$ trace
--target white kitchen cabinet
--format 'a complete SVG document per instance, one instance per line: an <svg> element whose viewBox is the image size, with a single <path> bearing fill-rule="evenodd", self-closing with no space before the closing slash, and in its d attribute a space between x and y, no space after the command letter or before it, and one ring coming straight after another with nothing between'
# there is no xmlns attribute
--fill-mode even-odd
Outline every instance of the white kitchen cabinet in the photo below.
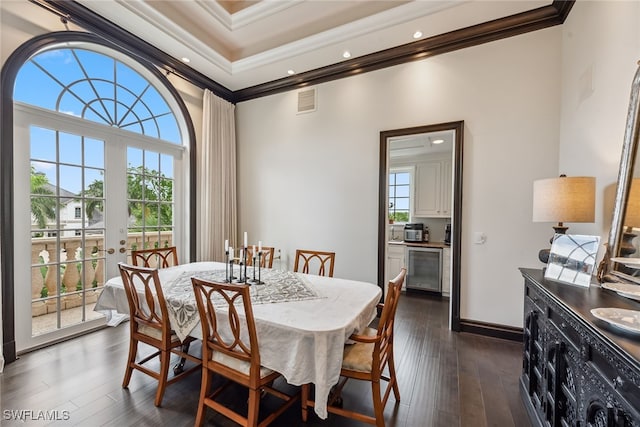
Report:
<svg viewBox="0 0 640 427"><path fill-rule="evenodd" d="M391 244L387 246L387 259L385 273L386 271L385 292L386 296L386 288L388 285L389 281L396 277L399 272L405 265L405 245L391 245ZM405 284L403 283L402 289L405 290Z"/></svg>
<svg viewBox="0 0 640 427"><path fill-rule="evenodd" d="M414 207L413 217L449 217L451 214L451 186L452 182L451 169L451 159L422 162L416 164L415 180Z"/></svg>
<svg viewBox="0 0 640 427"><path fill-rule="evenodd" d="M445 160L441 162L441 206L440 204L441 215L448 217L452 216L451 215L452 203L452 160Z"/></svg>
<svg viewBox="0 0 640 427"><path fill-rule="evenodd" d="M444 247L442 251L442 296L450 296L451 282L451 247Z"/></svg>

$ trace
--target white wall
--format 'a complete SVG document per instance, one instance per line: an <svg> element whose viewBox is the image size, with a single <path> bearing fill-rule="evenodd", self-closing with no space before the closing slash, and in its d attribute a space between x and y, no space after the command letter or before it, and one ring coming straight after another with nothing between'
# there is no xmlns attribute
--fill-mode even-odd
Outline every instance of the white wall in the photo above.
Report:
<svg viewBox="0 0 640 427"><path fill-rule="evenodd" d="M562 41L563 55L562 82L561 132L559 157L560 171L569 175L590 175L596 177L597 190L596 224L569 224L572 232L601 235L603 245L608 239L612 210L632 80L640 57L640 2L634 1L600 2L589 1L575 3L563 27Z"/></svg>
<svg viewBox="0 0 640 427"><path fill-rule="evenodd" d="M461 318L507 325L522 326L522 279L517 269L522 266L541 267L537 259L538 249L547 246L552 230L549 224L531 223L532 181L557 174L559 119L560 63L560 28L556 27L358 76L318 85L318 110L313 113L296 115L296 91L240 103L237 108L240 228L266 244L281 248L291 266L295 248L331 249L337 252L335 276L377 282L377 224L379 131L458 120L465 120ZM471 244L473 231L483 231L489 238L483 246Z"/></svg>

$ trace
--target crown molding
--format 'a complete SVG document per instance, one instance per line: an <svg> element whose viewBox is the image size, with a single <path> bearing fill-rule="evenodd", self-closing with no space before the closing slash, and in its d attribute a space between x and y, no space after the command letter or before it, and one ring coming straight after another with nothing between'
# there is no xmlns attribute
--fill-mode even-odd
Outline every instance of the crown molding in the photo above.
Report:
<svg viewBox="0 0 640 427"><path fill-rule="evenodd" d="M372 71L408 62L419 60L449 52L562 24L570 12L575 0L554 0L552 4L520 13L427 38L414 42L348 60L295 75L234 91L225 87L113 23L74 1L58 0L29 0L71 21L105 39L124 47L135 56L173 73L201 88L210 90L218 96L230 102L236 103Z"/></svg>
<svg viewBox="0 0 640 427"><path fill-rule="evenodd" d="M291 0L287 1L277 0L262 0L231 15L231 30L236 30L245 26L261 20L269 16L304 2L306 0Z"/></svg>
<svg viewBox="0 0 640 427"><path fill-rule="evenodd" d="M386 11L384 15L378 14L372 15L308 37L241 59L232 62L232 69L234 74L250 70L279 61L288 59L297 55L311 52L318 49L352 39L372 32L372 29L379 30L402 23L449 8L456 6L464 2L464 0L442 2L438 1L429 2L429 6L425 7L425 2L412 2Z"/></svg>
<svg viewBox="0 0 640 427"><path fill-rule="evenodd" d="M180 77L203 89L208 89L218 96L230 102L234 102L233 91L220 84L188 66L181 61L171 56L110 21L97 14L84 6L74 1L62 0L28 0L31 2L74 23L88 31L100 37L125 49L134 56Z"/></svg>
<svg viewBox="0 0 640 427"><path fill-rule="evenodd" d="M377 70L399 64L423 59L449 52L562 24L576 0L555 0L552 4L520 13L423 39L418 41L366 55L291 76L243 89L234 92L235 103L265 96Z"/></svg>
<svg viewBox="0 0 640 427"><path fill-rule="evenodd" d="M187 46L191 46L193 50L197 52L213 66L229 74L232 72L232 63L228 59L194 36L189 32L178 26L169 19L163 14L159 12L154 8L149 6L148 3L139 1L135 2L130 2L118 1L119 5L146 22L150 23L163 33L170 39L174 39ZM185 2L183 7L188 9L192 7L190 2ZM200 12L196 10L194 13ZM219 7L225 12L223 8Z"/></svg>
<svg viewBox="0 0 640 427"><path fill-rule="evenodd" d="M193 2L184 2L183 8L184 7L195 12L197 7L201 13L205 13L215 20L227 30L232 30L233 26L232 15L217 2L206 2L202 0L197 0Z"/></svg>

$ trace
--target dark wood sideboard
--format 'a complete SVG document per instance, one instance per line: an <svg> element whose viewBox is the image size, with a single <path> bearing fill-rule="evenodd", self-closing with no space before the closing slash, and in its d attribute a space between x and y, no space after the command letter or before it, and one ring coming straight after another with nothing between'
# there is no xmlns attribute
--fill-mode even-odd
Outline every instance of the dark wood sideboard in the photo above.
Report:
<svg viewBox="0 0 640 427"><path fill-rule="evenodd" d="M594 317L589 310L600 307L611 307L640 310L640 303L622 297L613 292L594 285L587 288L545 280L542 270L522 268L521 272L524 278L524 332L523 367L520 382L520 391L531 422L534 426L640 426L640 335L623 331Z"/></svg>

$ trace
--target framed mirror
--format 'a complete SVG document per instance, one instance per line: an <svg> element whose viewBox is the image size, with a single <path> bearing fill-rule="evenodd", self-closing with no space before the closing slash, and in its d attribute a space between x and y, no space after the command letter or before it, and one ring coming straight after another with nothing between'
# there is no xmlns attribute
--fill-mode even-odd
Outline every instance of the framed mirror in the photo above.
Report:
<svg viewBox="0 0 640 427"><path fill-rule="evenodd" d="M638 148L640 133L640 66L633 80L626 124L616 191L612 221L607 250L599 270L599 281L628 281L640 284L640 152Z"/></svg>

